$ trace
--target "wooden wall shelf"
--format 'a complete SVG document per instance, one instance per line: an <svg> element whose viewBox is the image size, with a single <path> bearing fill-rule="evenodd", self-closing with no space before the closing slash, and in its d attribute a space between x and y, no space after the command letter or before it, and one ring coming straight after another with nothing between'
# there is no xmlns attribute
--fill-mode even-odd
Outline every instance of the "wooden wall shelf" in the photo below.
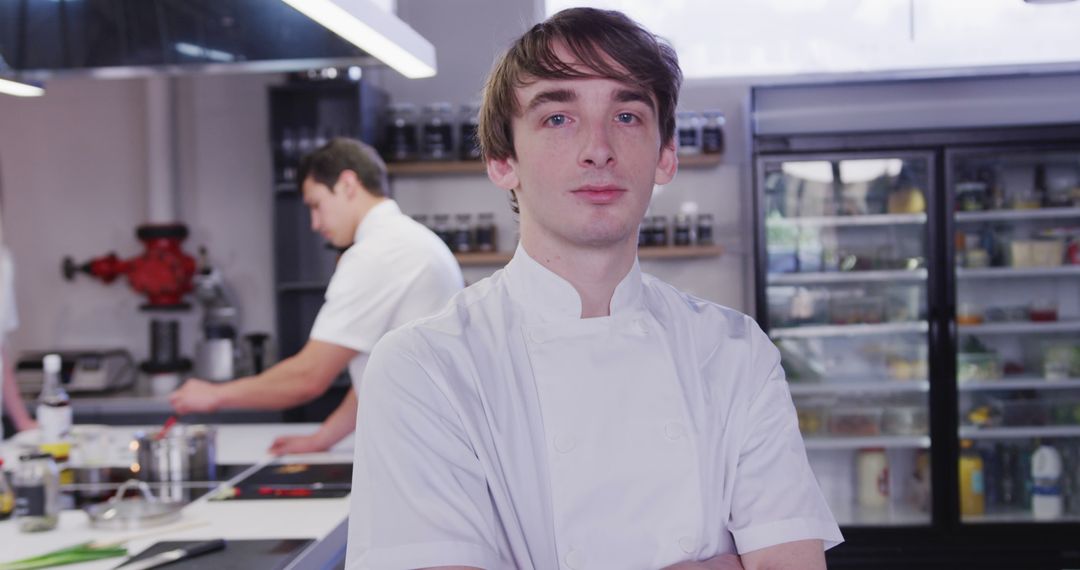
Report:
<svg viewBox="0 0 1080 570"><path fill-rule="evenodd" d="M716 257L723 254L723 247L718 245L711 246L657 247L644 247L639 249L639 259L649 260L682 259ZM513 254L509 252L494 252L490 253L458 253L454 256L462 267L489 266L501 266L509 262Z"/></svg>

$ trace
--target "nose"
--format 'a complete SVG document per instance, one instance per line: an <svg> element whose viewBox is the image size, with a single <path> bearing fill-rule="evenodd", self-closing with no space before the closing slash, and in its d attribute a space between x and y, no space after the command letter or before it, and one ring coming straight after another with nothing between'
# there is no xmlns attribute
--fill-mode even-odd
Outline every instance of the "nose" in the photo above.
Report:
<svg viewBox="0 0 1080 570"><path fill-rule="evenodd" d="M611 144L609 125L604 121L594 121L584 129L585 139L580 153L579 162L582 166L601 168L611 165L615 162L615 154Z"/></svg>

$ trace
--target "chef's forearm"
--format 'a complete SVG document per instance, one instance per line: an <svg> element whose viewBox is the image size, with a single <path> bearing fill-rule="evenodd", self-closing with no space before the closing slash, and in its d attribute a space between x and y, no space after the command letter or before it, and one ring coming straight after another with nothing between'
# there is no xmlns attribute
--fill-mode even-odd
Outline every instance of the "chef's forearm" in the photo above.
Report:
<svg viewBox="0 0 1080 570"><path fill-rule="evenodd" d="M341 403L335 410L323 423L316 434L319 442L327 448L332 447L355 430L358 404L355 389L351 387Z"/></svg>
<svg viewBox="0 0 1080 570"><path fill-rule="evenodd" d="M309 367L297 355L282 361L258 375L246 377L220 385L219 408L244 409L262 409L279 410L303 404L319 396L325 389L325 385L313 377L313 369Z"/></svg>
<svg viewBox="0 0 1080 570"><path fill-rule="evenodd" d="M0 372L0 387L4 408L3 412L8 415L18 430L27 429L33 422L25 403L18 390L13 362L5 347L3 357L3 368Z"/></svg>

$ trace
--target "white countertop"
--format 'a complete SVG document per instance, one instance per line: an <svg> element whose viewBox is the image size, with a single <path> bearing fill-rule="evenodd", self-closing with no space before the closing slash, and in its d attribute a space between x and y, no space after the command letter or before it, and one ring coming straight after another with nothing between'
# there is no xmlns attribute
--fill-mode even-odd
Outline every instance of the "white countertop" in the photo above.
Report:
<svg viewBox="0 0 1080 570"><path fill-rule="evenodd" d="M12 519L0 522L0 544L4 545L0 558L0 562L6 562L93 540L110 540L153 532L155 535L129 539L126 547L133 556L157 541L213 539L302 538L340 540L343 549L349 504L348 497L334 499L295 499L271 501L209 501L200 499L185 507L181 519L171 525L136 531L116 531L91 528L86 514L80 510L62 512L57 530L38 533L21 533ZM313 433L318 424L229 424L217 426L218 464L262 464L273 462L339 463L352 461L352 437L348 438L326 453L276 458L265 452L276 436ZM121 557L71 566L78 569L92 570L114 568L122 562ZM122 446L140 426L110 427L116 446ZM6 467L8 456L18 456L18 443L10 440L0 445Z"/></svg>

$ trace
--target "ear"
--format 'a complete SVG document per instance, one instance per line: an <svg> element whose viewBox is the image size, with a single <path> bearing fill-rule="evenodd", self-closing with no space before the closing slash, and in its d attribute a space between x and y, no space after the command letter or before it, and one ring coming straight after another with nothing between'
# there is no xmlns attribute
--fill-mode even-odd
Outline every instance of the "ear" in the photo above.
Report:
<svg viewBox="0 0 1080 570"><path fill-rule="evenodd" d="M505 190L514 190L518 188L520 182L516 171L517 167L516 161L511 158L504 159L487 159L487 173L489 178L496 186Z"/></svg>
<svg viewBox="0 0 1080 570"><path fill-rule="evenodd" d="M335 192L342 192L347 199L351 199L355 197L357 192L363 189L362 185L354 171L347 169L341 172L334 188Z"/></svg>
<svg viewBox="0 0 1080 570"><path fill-rule="evenodd" d="M663 185L672 181L677 171L678 162L674 139L660 149L660 155L655 174L654 183L658 185Z"/></svg>

